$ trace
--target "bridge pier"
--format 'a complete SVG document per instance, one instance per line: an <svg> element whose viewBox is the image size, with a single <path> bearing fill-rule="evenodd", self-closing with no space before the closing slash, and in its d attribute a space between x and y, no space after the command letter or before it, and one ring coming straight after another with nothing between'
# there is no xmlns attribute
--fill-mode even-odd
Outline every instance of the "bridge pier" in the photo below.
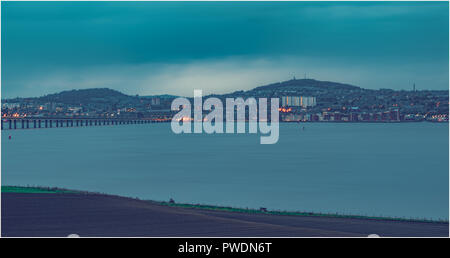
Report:
<svg viewBox="0 0 450 258"><path fill-rule="evenodd" d="M77 127L90 126L123 125L129 125L142 124L157 123L161 121L157 121L145 119L123 119L119 118L95 119L56 119L48 118L42 119L30 118L16 119L12 118L12 119L7 118L1 120L1 128L3 131L6 122L10 130L21 128L21 129L30 128L30 122L34 123L32 128L50 128L54 127L52 123L56 123L56 127ZM18 125L16 124L21 123Z"/></svg>

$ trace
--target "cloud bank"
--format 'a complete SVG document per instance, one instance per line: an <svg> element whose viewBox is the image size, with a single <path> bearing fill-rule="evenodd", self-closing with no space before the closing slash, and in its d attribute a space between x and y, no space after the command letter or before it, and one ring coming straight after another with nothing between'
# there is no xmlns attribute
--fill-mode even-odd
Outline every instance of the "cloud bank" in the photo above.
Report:
<svg viewBox="0 0 450 258"><path fill-rule="evenodd" d="M410 89L415 82L417 89L441 89L443 85L448 85L448 77L446 77L448 66L443 65L441 70L436 70L434 66L425 63L409 65L399 63L373 64L360 65L358 62L350 63L346 60L344 65L338 60L311 58L288 58L274 59L231 57L224 59L217 59L194 61L182 63L153 63L92 66L80 68L45 68L42 72L34 73L34 76L17 79L14 83L24 86L32 93L37 88L45 94L66 90L105 87L115 89L130 95L149 95L170 94L184 96L192 96L194 89L201 89L206 94L216 93L221 94L241 90L247 90L263 85L286 80L305 77L320 80L334 81L351 84L365 88L377 89L381 88ZM424 75L417 80L417 73Z"/></svg>

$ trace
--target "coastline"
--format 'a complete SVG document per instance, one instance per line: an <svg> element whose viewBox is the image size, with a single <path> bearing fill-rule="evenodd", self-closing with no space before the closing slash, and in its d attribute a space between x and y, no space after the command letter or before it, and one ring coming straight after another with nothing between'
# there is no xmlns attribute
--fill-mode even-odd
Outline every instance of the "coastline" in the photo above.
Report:
<svg viewBox="0 0 450 258"><path fill-rule="evenodd" d="M381 236L407 237L414 236L443 236L448 237L448 221L420 220L398 218L358 216L354 215L325 214L306 212L262 211L258 210L195 204L183 204L153 201L96 193L56 188L34 187L9 187L2 186L2 235L7 237L22 236L65 236L71 233L75 233L81 236L146 236L150 237L165 236L263 236L267 237L290 236L294 237L309 236L319 236L332 237L345 236L364 237L370 234L377 234Z"/></svg>

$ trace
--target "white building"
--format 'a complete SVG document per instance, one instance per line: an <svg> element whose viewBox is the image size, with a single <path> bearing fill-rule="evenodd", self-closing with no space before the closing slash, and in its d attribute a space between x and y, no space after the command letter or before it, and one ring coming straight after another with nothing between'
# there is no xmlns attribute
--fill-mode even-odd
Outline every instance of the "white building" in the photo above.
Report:
<svg viewBox="0 0 450 258"><path fill-rule="evenodd" d="M308 107L312 107L316 105L316 97L303 97L302 95L301 100L301 106L305 108Z"/></svg>
<svg viewBox="0 0 450 258"><path fill-rule="evenodd" d="M299 106L306 108L307 107L311 107L316 105L316 97L293 96L292 96L282 96L281 98L281 102L283 107L290 106L292 107Z"/></svg>
<svg viewBox="0 0 450 258"><path fill-rule="evenodd" d="M7 108L9 109L16 108L20 107L20 103L2 103L2 108Z"/></svg>

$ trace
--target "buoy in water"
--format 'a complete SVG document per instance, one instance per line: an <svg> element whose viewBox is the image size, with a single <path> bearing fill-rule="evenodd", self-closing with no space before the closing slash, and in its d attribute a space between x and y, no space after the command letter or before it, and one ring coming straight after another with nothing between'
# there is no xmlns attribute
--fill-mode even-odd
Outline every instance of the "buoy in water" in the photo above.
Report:
<svg viewBox="0 0 450 258"><path fill-rule="evenodd" d="M9 140L11 140L11 135L9 135Z"/></svg>

